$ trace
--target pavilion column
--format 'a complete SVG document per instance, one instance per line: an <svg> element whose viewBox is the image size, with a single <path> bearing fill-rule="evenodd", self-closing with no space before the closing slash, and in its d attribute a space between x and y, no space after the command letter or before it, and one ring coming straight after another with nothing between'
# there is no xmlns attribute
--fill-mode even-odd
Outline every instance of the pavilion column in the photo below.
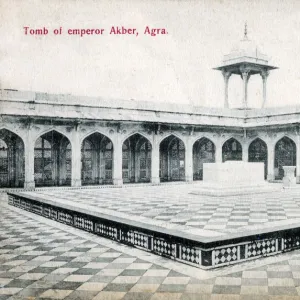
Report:
<svg viewBox="0 0 300 300"><path fill-rule="evenodd" d="M121 185L123 184L122 171L122 141L121 136L118 132L115 140L114 138L114 145L113 158L114 156L113 163L113 184L116 185Z"/></svg>
<svg viewBox="0 0 300 300"><path fill-rule="evenodd" d="M274 169L275 151L275 147L273 143L272 144L268 144L268 170L267 179L268 181L273 180L274 180Z"/></svg>
<svg viewBox="0 0 300 300"><path fill-rule="evenodd" d="M194 181L193 180L193 147L192 142L190 138L188 138L186 143L185 156L185 181L190 182Z"/></svg>
<svg viewBox="0 0 300 300"><path fill-rule="evenodd" d="M267 80L269 73L269 71L262 71L260 74L262 78L263 86L263 101L262 108L264 108L266 103L267 95L266 86Z"/></svg>
<svg viewBox="0 0 300 300"><path fill-rule="evenodd" d="M74 131L73 132L71 147L72 167L71 171L72 173L72 177L71 186L76 187L81 186L81 145L77 127L76 127Z"/></svg>
<svg viewBox="0 0 300 300"><path fill-rule="evenodd" d="M24 145L25 147L25 177L24 188L27 189L34 189L35 187L34 174L34 149L35 141L32 136L32 130L30 125L29 125Z"/></svg>
<svg viewBox="0 0 300 300"><path fill-rule="evenodd" d="M228 93L229 77L230 79L231 73L224 70L222 72L224 80L224 106L225 108L229 108Z"/></svg>
<svg viewBox="0 0 300 300"><path fill-rule="evenodd" d="M300 137L299 132L297 136L296 153L296 183L300 184Z"/></svg>
<svg viewBox="0 0 300 300"><path fill-rule="evenodd" d="M159 146L158 137L155 133L154 135L152 147L151 156L151 183L156 184L160 183L159 170Z"/></svg>
<svg viewBox="0 0 300 300"><path fill-rule="evenodd" d="M243 81L243 104L245 109L248 108L248 82L250 77L249 72L249 70L243 70L241 73L241 74Z"/></svg>

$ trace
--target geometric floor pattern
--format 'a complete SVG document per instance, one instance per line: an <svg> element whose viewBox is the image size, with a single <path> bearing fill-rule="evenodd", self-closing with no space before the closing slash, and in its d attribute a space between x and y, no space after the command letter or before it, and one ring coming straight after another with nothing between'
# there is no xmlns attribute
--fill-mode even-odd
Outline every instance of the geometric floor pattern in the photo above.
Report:
<svg viewBox="0 0 300 300"><path fill-rule="evenodd" d="M81 204L90 205L94 208L105 209L115 212L124 213L136 219L142 217L158 221L163 221L172 224L188 226L199 229L210 230L218 232L226 232L242 227L291 219L300 218L300 189L290 189L266 193L246 195L240 195L224 197L212 197L201 195L196 195L188 193L197 188L198 184L187 184L183 185L170 185L139 187L113 188L73 190L54 190L34 191L34 195L41 196L59 201L69 200Z"/></svg>
<svg viewBox="0 0 300 300"><path fill-rule="evenodd" d="M101 299L105 300L122 299L149 299L153 300L164 299L178 299L182 300L193 299L212 299L216 300L237 299L243 300L276 299L300 299L300 251L277 256L278 260L271 264L260 264L268 258L257 261L260 265L252 262L238 267L224 267L220 272L200 271L208 278L200 279L187 274L183 269L193 272L194 268L173 262L173 268L161 257L159 265L148 258L141 259L136 253L140 250L124 251L124 246L112 241L99 237L92 239L90 234L7 205L7 198L5 194L0 194L0 209L1 213L0 226L0 299Z"/></svg>

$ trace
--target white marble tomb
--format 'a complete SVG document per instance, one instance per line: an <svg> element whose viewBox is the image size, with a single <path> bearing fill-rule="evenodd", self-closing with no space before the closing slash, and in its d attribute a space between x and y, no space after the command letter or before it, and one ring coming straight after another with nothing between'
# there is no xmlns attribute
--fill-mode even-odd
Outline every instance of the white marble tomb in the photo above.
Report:
<svg viewBox="0 0 300 300"><path fill-rule="evenodd" d="M203 182L208 184L217 185L220 187L225 186L230 186L234 187L239 186L246 186L261 185L265 183L264 176L264 163L256 162L232 161L227 161L224 163L203 163Z"/></svg>

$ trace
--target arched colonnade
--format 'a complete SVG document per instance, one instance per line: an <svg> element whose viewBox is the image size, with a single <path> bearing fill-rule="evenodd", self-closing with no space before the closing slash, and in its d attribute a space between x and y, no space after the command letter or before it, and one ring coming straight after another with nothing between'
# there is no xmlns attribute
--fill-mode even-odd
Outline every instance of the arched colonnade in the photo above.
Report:
<svg viewBox="0 0 300 300"><path fill-rule="evenodd" d="M88 135L79 143L80 149L74 149L74 145L67 136L55 130L50 130L38 136L33 142L33 167L29 168L32 172L26 171L26 158L28 162L25 144L21 136L5 128L0 130L0 187L23 187L33 176L34 186L59 186L116 184L116 179L124 183L136 183L203 180L203 163L224 162L228 160L242 160L252 162L263 162L265 166L265 179L283 179L283 166L296 166L299 162L300 150L293 139L285 135L269 146L262 138L256 138L245 145L238 138L232 137L228 138L222 143L217 144L208 137L203 136L189 144L173 133L164 137L155 144L144 135L140 133L133 133L120 142L121 145L116 145L115 141L103 133L95 132ZM297 167L297 176L300 171Z"/></svg>

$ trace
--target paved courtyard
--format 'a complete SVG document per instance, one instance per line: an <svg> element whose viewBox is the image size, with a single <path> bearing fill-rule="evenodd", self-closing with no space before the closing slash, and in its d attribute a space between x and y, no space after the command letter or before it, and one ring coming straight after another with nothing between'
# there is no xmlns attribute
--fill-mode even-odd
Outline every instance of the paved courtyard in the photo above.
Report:
<svg viewBox="0 0 300 300"><path fill-rule="evenodd" d="M1 217L0 222L0 299L136 299L224 299L239 299L244 300L255 299L300 299L300 250L228 267L208 271L199 269L173 261L108 240L7 205L7 198L5 194L0 194L1 199L0 204ZM76 195L78 191L67 191ZM122 190L115 190L116 193Z"/></svg>

